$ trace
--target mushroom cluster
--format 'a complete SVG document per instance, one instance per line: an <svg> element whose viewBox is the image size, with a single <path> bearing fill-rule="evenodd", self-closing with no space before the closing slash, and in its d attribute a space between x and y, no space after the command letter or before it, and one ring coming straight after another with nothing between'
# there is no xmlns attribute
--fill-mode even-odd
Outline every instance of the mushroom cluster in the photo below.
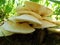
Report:
<svg viewBox="0 0 60 45"><path fill-rule="evenodd" d="M7 36L11 35L15 33L19 33L26 34L31 33L35 31L35 28L40 28L38 29L43 28L47 28L50 30L52 29L49 27L54 27L58 25L59 25L59 24L55 22L48 18L48 16L49 16L54 12L52 10L46 7L36 3L35 2L25 1L24 6L20 7L19 5L16 9L16 11L17 15L15 16L10 17L8 21L5 21L3 25L1 26L0 27L0 36ZM49 28L50 28L51 29L49 29Z"/></svg>

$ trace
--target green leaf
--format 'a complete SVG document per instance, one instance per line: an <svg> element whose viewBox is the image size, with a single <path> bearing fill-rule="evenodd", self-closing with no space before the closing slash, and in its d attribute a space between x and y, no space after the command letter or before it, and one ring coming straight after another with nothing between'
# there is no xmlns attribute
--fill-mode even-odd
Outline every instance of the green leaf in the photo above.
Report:
<svg viewBox="0 0 60 45"><path fill-rule="evenodd" d="M0 8L0 20L3 20L5 16L5 14Z"/></svg>
<svg viewBox="0 0 60 45"><path fill-rule="evenodd" d="M50 1L60 4L60 1L50 0Z"/></svg>
<svg viewBox="0 0 60 45"><path fill-rule="evenodd" d="M13 7L9 6L11 5L6 5L5 10L6 14L7 13L11 12Z"/></svg>
<svg viewBox="0 0 60 45"><path fill-rule="evenodd" d="M57 15L60 15L60 7L57 7L54 13Z"/></svg>
<svg viewBox="0 0 60 45"><path fill-rule="evenodd" d="M31 0L29 1L35 2L39 2L41 0Z"/></svg>
<svg viewBox="0 0 60 45"><path fill-rule="evenodd" d="M46 0L45 4L47 7L50 3L49 4L48 0Z"/></svg>
<svg viewBox="0 0 60 45"><path fill-rule="evenodd" d="M13 5L15 2L15 0L12 0Z"/></svg>
<svg viewBox="0 0 60 45"><path fill-rule="evenodd" d="M5 4L6 0L0 0L0 6L3 4Z"/></svg>

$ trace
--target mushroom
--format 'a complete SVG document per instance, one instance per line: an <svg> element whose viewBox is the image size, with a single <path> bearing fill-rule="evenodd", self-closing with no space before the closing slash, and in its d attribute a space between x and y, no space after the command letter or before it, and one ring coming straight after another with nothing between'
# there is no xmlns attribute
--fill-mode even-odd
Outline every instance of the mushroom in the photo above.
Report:
<svg viewBox="0 0 60 45"><path fill-rule="evenodd" d="M24 15L13 17L12 16L9 20L14 22L18 22L22 23L23 22L28 24L32 24L34 28L38 27L37 28L39 27L40 28L42 23L36 18L34 16L27 14L22 14Z"/></svg>
<svg viewBox="0 0 60 45"><path fill-rule="evenodd" d="M25 4L24 8L21 8L18 10L17 11L18 16L25 14L29 14L33 16L39 20L42 24L41 23L41 27L38 28L46 28L56 26L56 24L52 21L48 20L48 17L47 19L43 19L48 16L52 13L52 10L48 8L38 4L34 2L32 2L26 1ZM26 10L26 8L27 8L27 9ZM28 9L30 10L27 10ZM43 10L44 10L44 11L43 12ZM43 15L42 16L42 14L43 14Z"/></svg>
<svg viewBox="0 0 60 45"><path fill-rule="evenodd" d="M55 33L59 33L60 35L60 28L56 28L52 27L51 28L47 28L49 32L50 31Z"/></svg>
<svg viewBox="0 0 60 45"><path fill-rule="evenodd" d="M41 28L47 28L57 26L57 25L48 21L44 20L40 20L42 24Z"/></svg>
<svg viewBox="0 0 60 45"><path fill-rule="evenodd" d="M9 18L9 21L7 21L1 26L6 30L12 32L18 33L22 33L25 34L34 32L36 30L33 28L40 28L41 26L41 22L36 18L32 16L27 14L24 14L20 16L16 16Z"/></svg>
<svg viewBox="0 0 60 45"><path fill-rule="evenodd" d="M47 29L52 32L56 33L60 33L60 21L56 20L53 22L58 26L55 26L48 28Z"/></svg>
<svg viewBox="0 0 60 45"><path fill-rule="evenodd" d="M11 35L15 33L19 33L26 34L31 33L35 31L35 28L49 28L47 29L53 32L60 32L60 28L55 28L53 27L59 25L60 25L60 23L56 22L53 21L47 18L49 16L52 14L52 10L44 6L38 4L34 2L27 1L23 4L26 4L22 7L18 6L16 9L17 15L9 18L10 19L5 22L4 23L1 27L0 25L0 36L7 36ZM51 28L52 26L53 28Z"/></svg>
<svg viewBox="0 0 60 45"><path fill-rule="evenodd" d="M32 10L33 12L37 13L42 16L45 17L50 15L54 12L52 10L42 5L38 4L34 2L29 1L25 1L25 3L24 3L26 8L28 8Z"/></svg>

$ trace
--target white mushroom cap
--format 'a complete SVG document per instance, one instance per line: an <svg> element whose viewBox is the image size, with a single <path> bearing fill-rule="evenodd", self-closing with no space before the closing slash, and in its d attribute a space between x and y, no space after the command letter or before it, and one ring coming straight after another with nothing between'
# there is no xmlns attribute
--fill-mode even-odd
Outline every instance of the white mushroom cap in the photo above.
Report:
<svg viewBox="0 0 60 45"><path fill-rule="evenodd" d="M14 33L7 31L1 26L0 27L0 37L6 36L10 36L10 35L14 34Z"/></svg>
<svg viewBox="0 0 60 45"><path fill-rule="evenodd" d="M42 23L36 18L34 16L27 14L22 14L24 15L14 17L10 17L12 18L8 19L14 22L24 22L28 24L33 24L33 27L36 28L40 28Z"/></svg>
<svg viewBox="0 0 60 45"><path fill-rule="evenodd" d="M21 33L25 34L34 32L35 30L35 29L31 27L26 23L21 24L19 23L14 23L10 21L6 22L5 22L2 27L7 31L13 32L16 33Z"/></svg>

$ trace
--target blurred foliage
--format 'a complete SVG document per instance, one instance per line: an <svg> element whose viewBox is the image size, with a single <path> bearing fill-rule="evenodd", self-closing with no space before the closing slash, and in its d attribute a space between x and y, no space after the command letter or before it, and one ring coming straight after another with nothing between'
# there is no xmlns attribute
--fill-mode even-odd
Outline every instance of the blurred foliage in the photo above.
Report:
<svg viewBox="0 0 60 45"><path fill-rule="evenodd" d="M39 2L39 0L29 0L35 2Z"/></svg>
<svg viewBox="0 0 60 45"><path fill-rule="evenodd" d="M4 0L0 0L0 6L5 4L6 1Z"/></svg>
<svg viewBox="0 0 60 45"><path fill-rule="evenodd" d="M14 3L15 0L0 0L0 22L4 20L4 18L8 18L10 12L12 11Z"/></svg>
<svg viewBox="0 0 60 45"><path fill-rule="evenodd" d="M60 1L56 0L50 0L50 1L60 4Z"/></svg>
<svg viewBox="0 0 60 45"><path fill-rule="evenodd" d="M27 0L0 0L0 22L4 20L4 19L8 19L9 17L14 15L15 13L15 8L19 5L23 5L25 3L23 2ZM54 11L53 15L60 15L60 1L50 0L29 0L27 1L37 2L37 3L45 6L52 9Z"/></svg>

